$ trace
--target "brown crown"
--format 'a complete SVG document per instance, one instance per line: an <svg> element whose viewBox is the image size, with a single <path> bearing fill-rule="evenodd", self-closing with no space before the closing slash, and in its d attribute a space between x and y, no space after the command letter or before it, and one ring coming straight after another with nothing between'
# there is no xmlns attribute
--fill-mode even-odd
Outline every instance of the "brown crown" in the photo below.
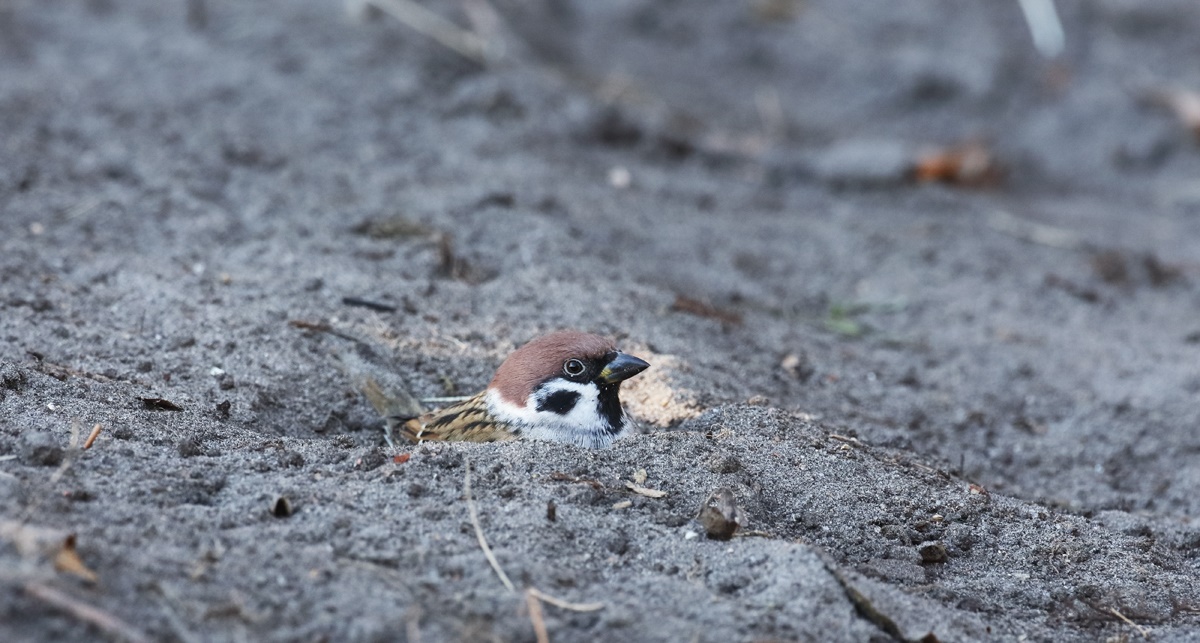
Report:
<svg viewBox="0 0 1200 643"><path fill-rule="evenodd" d="M515 405L523 406L538 384L561 372L564 362L571 358L586 360L598 358L616 350L615 344L609 339L593 334L576 331L558 331L534 339L512 353L501 365L489 385L489 389L497 390L504 400Z"/></svg>

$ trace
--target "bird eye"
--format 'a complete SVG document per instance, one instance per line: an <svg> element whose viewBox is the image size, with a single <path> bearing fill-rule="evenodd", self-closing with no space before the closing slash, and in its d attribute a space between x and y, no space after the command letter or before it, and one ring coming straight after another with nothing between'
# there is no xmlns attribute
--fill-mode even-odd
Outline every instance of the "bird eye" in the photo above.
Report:
<svg viewBox="0 0 1200 643"><path fill-rule="evenodd" d="M566 361L563 366L563 372L570 377L576 377L583 374L586 369L586 367L582 361L573 358Z"/></svg>

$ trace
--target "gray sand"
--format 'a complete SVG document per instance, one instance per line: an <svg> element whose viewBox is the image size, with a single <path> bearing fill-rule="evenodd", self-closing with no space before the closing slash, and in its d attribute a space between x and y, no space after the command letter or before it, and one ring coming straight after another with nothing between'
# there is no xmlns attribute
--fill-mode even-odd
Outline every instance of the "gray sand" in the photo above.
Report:
<svg viewBox="0 0 1200 643"><path fill-rule="evenodd" d="M1162 88L1200 88L1195 46L1200 10L1192 1L1059 0L1068 50L1054 62L1036 54L1016 3L773 1L738 3L465 2L503 56L481 67L387 15L351 14L338 2L11 1L0 12L0 639L535 641L526 589L601 608L586 612L538 602L552 641L1058 641L1200 641L1200 151L1187 128L1147 96ZM336 365L346 341L316 327L363 337L417 397L475 393L509 351L542 332L567 326L607 334L654 365L623 391L644 432L603 451L539 443L385 445L380 418ZM982 140L1005 170L991 187L913 183L908 162L927 147ZM736 498L742 529L731 541L710 540L695 515L711 492L725 488ZM468 465L481 528L516 592L504 587L478 544L463 490ZM53 565L68 532L95 581ZM350 296L392 307L377 311L343 303ZM459 4L445 4L445 16L469 26ZM91 450L76 448L97 423L102 428Z"/></svg>

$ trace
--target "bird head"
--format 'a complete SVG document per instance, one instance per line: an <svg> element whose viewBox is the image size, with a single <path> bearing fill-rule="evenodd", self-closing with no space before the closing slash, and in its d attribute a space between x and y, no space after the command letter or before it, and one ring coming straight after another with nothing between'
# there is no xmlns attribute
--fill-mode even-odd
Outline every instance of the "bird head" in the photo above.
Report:
<svg viewBox="0 0 1200 643"><path fill-rule="evenodd" d="M558 331L533 340L512 353L498 369L487 391L488 408L497 418L507 422L527 437L564 442L594 447L607 446L630 429L631 424L620 404L619 389L621 383L650 367L647 362L618 350L613 342L601 336L575 331Z"/></svg>

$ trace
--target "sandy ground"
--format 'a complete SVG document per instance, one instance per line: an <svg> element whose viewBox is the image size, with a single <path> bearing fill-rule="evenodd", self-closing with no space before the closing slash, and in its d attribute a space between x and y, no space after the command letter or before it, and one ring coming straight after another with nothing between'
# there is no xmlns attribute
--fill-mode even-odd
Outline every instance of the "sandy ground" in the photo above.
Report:
<svg viewBox="0 0 1200 643"><path fill-rule="evenodd" d="M1016 3L802 1L705 2L471 2L433 6L485 38L488 64L476 64L395 18L324 2L9 1L0 8L0 640L536 640L539 625L556 641L1200 640L1200 153L1189 129L1154 99L1163 90L1200 87L1200 9L1191 1L1059 0L1067 48L1055 61L1037 54ZM654 364L624 394L646 431L602 452L544 443L386 447L379 419L335 364L345 342L324 327L362 337L418 396L472 394L513 347L547 330L572 326L606 334ZM982 186L913 181L910 166L926 150L975 141L991 155ZM696 513L716 489L730 492L743 526L731 541L710 540ZM480 548L464 491L468 470L479 524L514 590L502 584ZM346 304L348 296L384 305L385 311ZM96 424L102 428L90 450L78 448ZM530 588L575 605L528 597Z"/></svg>

